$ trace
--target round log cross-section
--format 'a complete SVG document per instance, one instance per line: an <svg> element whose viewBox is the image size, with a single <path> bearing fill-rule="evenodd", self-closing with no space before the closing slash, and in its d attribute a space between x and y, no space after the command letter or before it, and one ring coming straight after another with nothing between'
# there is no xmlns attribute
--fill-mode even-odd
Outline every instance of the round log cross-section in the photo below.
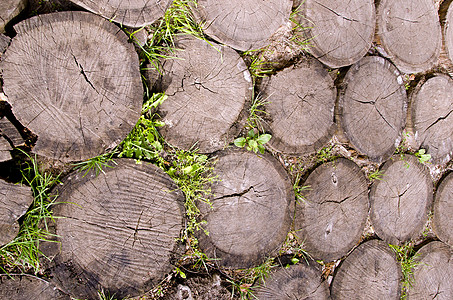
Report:
<svg viewBox="0 0 453 300"><path fill-rule="evenodd" d="M71 175L58 190L59 197L57 201L62 203L55 206L54 215L62 217L56 219L55 230L58 243L53 243L43 246L42 251L49 256L56 255L50 267L54 275L53 281L63 290L67 291L75 298L96 298L97 292L102 288L119 298L137 296L151 288L168 272L172 269L171 263L177 253L178 247L176 240L180 235L184 223L183 210L183 196L169 176L156 166L149 164L138 165L132 160L117 160L117 165L105 169L97 177L94 171L83 177L83 171Z"/></svg>
<svg viewBox="0 0 453 300"><path fill-rule="evenodd" d="M132 44L127 42L127 36L113 24L102 18L86 12L61 12L30 18L15 26L17 34L3 56L1 66L3 70L4 90L14 114L20 122L39 137L32 152L47 157L64 161L75 161L84 160L103 153L123 140L135 125L140 115L143 96L143 91L139 69L138 57Z"/></svg>
<svg viewBox="0 0 453 300"><path fill-rule="evenodd" d="M411 114L414 132L418 145L422 148L426 149L431 156L434 163L447 163L453 156L453 80L446 75L440 74L429 79L414 92L411 101Z"/></svg>
<svg viewBox="0 0 453 300"><path fill-rule="evenodd" d="M335 129L334 118L334 110L336 94L332 79L320 63L314 59L309 59L293 68L286 69L271 77L270 81L262 93L266 100L266 111L271 121L266 124L267 130L273 135L268 145L276 150L286 154L299 155L316 152L324 146L331 137Z"/></svg>
<svg viewBox="0 0 453 300"><path fill-rule="evenodd" d="M0 274L0 299L28 300L32 299L35 300L71 300L70 296L65 294L59 290L53 285L45 280L29 275L21 275L23 276Z"/></svg>
<svg viewBox="0 0 453 300"><path fill-rule="evenodd" d="M414 73L426 71L434 65L439 57L442 44L441 28L436 8L432 0L381 0L378 6L377 13L377 19L378 33L382 45L390 58L401 71L405 73Z"/></svg>
<svg viewBox="0 0 453 300"><path fill-rule="evenodd" d="M433 184L427 168L422 165L415 156L410 155L406 155L402 158L396 154L392 159L386 162L382 168L383 180L373 182L370 194L371 214L371 222L378 236L389 244L398 245L417 237L421 233L428 218L428 211L430 210L433 200Z"/></svg>
<svg viewBox="0 0 453 300"><path fill-rule="evenodd" d="M245 268L260 264L265 258L274 254L284 241L291 224L295 197L287 174L279 162L269 155L257 155L251 152L235 151L220 154L214 170L220 180L212 185L212 208L207 205L199 205L202 212L202 219L207 221L205 228L210 235L206 235L203 231L199 233L200 247L209 257L218 259L218 264L229 267Z"/></svg>
<svg viewBox="0 0 453 300"><path fill-rule="evenodd" d="M401 134L405 124L407 108L407 100L405 88L402 84L403 80L396 68L390 62L380 57L373 56L364 58L350 68L344 80L345 87L340 96L340 106L341 122L346 135L354 147L374 161L379 162L384 161L393 154L401 139Z"/></svg>
<svg viewBox="0 0 453 300"><path fill-rule="evenodd" d="M378 300L382 299L395 300L400 299L401 287L401 267L394 253L384 242L377 240L372 240L362 244L353 251L339 266L333 279L331 287L331 296L333 300L354 299L374 299Z"/></svg>
<svg viewBox="0 0 453 300"><path fill-rule="evenodd" d="M453 173L449 173L442 181L437 190L434 204L433 223L433 229L436 234L439 238L441 240L452 247L453 247L453 221L451 216L453 215Z"/></svg>
<svg viewBox="0 0 453 300"><path fill-rule="evenodd" d="M159 107L159 114L166 125L159 130L169 143L188 150L195 146L201 153L210 153L224 148L239 133L247 116L245 106L251 98L252 84L249 72L243 60L235 51L230 48L201 40L189 36L185 36L176 41L179 49L175 51L176 59L165 62L163 84L169 86L165 89L168 97Z"/></svg>
<svg viewBox="0 0 453 300"><path fill-rule="evenodd" d="M269 38L282 26L289 21L292 5L292 0L269 0L264 2L260 0L250 0L246 1L240 0L227 1L209 0L198 0L193 9L195 16L202 25L205 33L217 41L230 46L238 50L245 51L263 47L269 42Z"/></svg>
<svg viewBox="0 0 453 300"><path fill-rule="evenodd" d="M302 27L306 28L299 33L311 43L307 50L326 65L332 68L336 68L353 64L359 60L364 56L371 46L375 31L375 10L374 1L370 0L336 1L334 0L306 0L302 2L297 14L297 18Z"/></svg>
<svg viewBox="0 0 453 300"><path fill-rule="evenodd" d="M323 260L327 262L340 258L348 253L359 241L367 219L369 206L367 182L363 173L358 166L349 160L340 158L332 162L321 165L311 173L303 185L307 187L307 191L304 195L304 200L296 205L295 229L300 239L304 241L304 248L313 258Z"/></svg>

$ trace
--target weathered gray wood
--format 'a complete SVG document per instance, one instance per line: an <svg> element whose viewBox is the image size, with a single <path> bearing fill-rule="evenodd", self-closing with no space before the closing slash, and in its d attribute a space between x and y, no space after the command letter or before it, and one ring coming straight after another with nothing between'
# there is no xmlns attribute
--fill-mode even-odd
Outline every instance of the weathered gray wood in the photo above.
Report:
<svg viewBox="0 0 453 300"><path fill-rule="evenodd" d="M265 2L261 0L251 0L247 1L239 0L226 1L208 0L198 0L196 5L194 5L193 10L198 22L202 24L203 29L206 34L214 39L235 49L243 51L265 47L269 42L269 38L282 26L289 21L292 5L292 0L269 0Z"/></svg>
<svg viewBox="0 0 453 300"><path fill-rule="evenodd" d="M453 81L447 75L437 74L437 76L431 78L422 84L420 83L416 90L412 95L411 100L411 115L414 133L418 146L427 150L427 153L431 154L432 162L437 163L447 163L453 156Z"/></svg>
<svg viewBox="0 0 453 300"><path fill-rule="evenodd" d="M378 36L383 47L389 57L402 72L407 73L414 73L426 71L432 67L436 63L439 56L442 44L441 28L436 8L432 0L380 0L377 11L377 16Z"/></svg>
<svg viewBox="0 0 453 300"><path fill-rule="evenodd" d="M189 36L184 36L177 40L177 46L179 50L174 51L177 59L166 61L164 65L164 85L167 85L166 92L168 99L159 106L159 114L166 125L159 130L169 143L188 150L194 146L204 153L212 152L222 149L232 141L242 128L248 113L245 105L251 99L252 83L249 72L243 60L235 51L230 48L211 43Z"/></svg>
<svg viewBox="0 0 453 300"><path fill-rule="evenodd" d="M0 299L29 300L33 299L34 300L71 300L70 296L65 294L59 290L53 285L45 280L31 275L11 275L12 279L7 275L0 273Z"/></svg>
<svg viewBox="0 0 453 300"><path fill-rule="evenodd" d="M5 182L4 180L0 179L0 246L6 244L15 238L19 231L19 225L17 221L21 216L25 214L27 210L33 201L32 193L30 187L23 186Z"/></svg>
<svg viewBox="0 0 453 300"><path fill-rule="evenodd" d="M226 267L245 268L260 264L267 257L274 255L285 239L292 220L294 205L294 193L288 176L278 161L270 155L258 155L251 152L238 151L220 153L214 172L220 179L212 187L212 207L200 203L202 218L208 222L205 228L210 234L199 233L200 248L210 257L220 259L215 262Z"/></svg>
<svg viewBox="0 0 453 300"><path fill-rule="evenodd" d="M331 138L335 130L334 117L334 110L336 95L333 80L319 62L314 59L308 59L296 66L284 70L271 77L270 81L262 92L262 96L266 101L265 109L271 121L266 122L266 129L273 135L268 145L276 150L286 154L299 155L313 153L322 148Z"/></svg>
<svg viewBox="0 0 453 300"><path fill-rule="evenodd" d="M452 63L453 61L453 4L452 6L450 2L447 12L444 25L444 36L443 34L445 46L449 58Z"/></svg>
<svg viewBox="0 0 453 300"><path fill-rule="evenodd" d="M113 24L93 14L82 12L62 12L33 17L15 26L18 33L5 53L1 66L3 70L4 90L16 118L26 127L39 137L33 152L48 157L65 161L74 161L83 160L101 154L121 142L135 125L140 116L143 94L138 58L132 44L127 42L127 37Z"/></svg>
<svg viewBox="0 0 453 300"><path fill-rule="evenodd" d="M371 46L375 31L375 6L373 0L360 0L346 1L324 0L306 0L301 2L300 8L296 18L302 27L307 28L299 32L303 38L309 41L310 45L307 49L312 55L331 68L336 68L353 64L360 60L367 52Z"/></svg>
<svg viewBox="0 0 453 300"><path fill-rule="evenodd" d="M378 236L389 244L399 245L412 239L417 237L421 233L428 218L428 213L430 210L433 200L433 184L429 172L426 167L421 164L415 156L405 154L402 160L400 156L396 155L382 166L383 180L373 182L370 193L371 213L371 221L374 229Z"/></svg>
<svg viewBox="0 0 453 300"><path fill-rule="evenodd" d="M350 160L341 158L332 162L323 164L314 170L303 184L307 189L303 195L305 200L300 202L296 205L295 228L300 240L304 241L304 249L314 258L328 262L340 258L348 253L359 241L367 220L369 207L368 188L365 176L358 166Z"/></svg>
<svg viewBox="0 0 453 300"><path fill-rule="evenodd" d="M453 222L452 218L453 214L453 173L449 173L442 181L437 190L434 202L433 224L433 229L436 234L440 240L453 247Z"/></svg>
<svg viewBox="0 0 453 300"><path fill-rule="evenodd" d="M17 129L8 119L4 117L5 118L0 118L0 133L4 136L16 147L24 144L24 141L21 135Z"/></svg>
<svg viewBox="0 0 453 300"><path fill-rule="evenodd" d="M8 23L11 20L15 17L25 8L26 4L26 0L4 0L0 1L0 34L4 32L5 32L5 27Z"/></svg>
<svg viewBox="0 0 453 300"><path fill-rule="evenodd" d="M0 162L3 162L12 159L11 153L9 152L13 149L12 148L9 142L2 136L0 136Z"/></svg>
<svg viewBox="0 0 453 300"><path fill-rule="evenodd" d="M315 261L306 262L304 261L299 264L286 268L280 268L270 274L263 285L257 288L256 292L254 293L257 299L276 300L318 299L316 300L330 299L330 294L327 282L322 280L322 274L321 269Z"/></svg>
<svg viewBox="0 0 453 300"><path fill-rule="evenodd" d="M56 255L52 263L49 267L54 275L53 279L59 288L76 298L97 298L97 292L102 287L112 295L119 298L139 295L150 289L160 281L164 275L172 269L171 262L177 254L178 245L176 240L179 236L184 224L183 195L169 176L156 166L149 164L136 164L134 160L119 159L113 168L107 168L96 177L94 171L83 177L83 172L72 174L56 192L59 196L57 202L65 202L55 206L54 215L63 217L56 220L57 243L44 244L41 249L49 257Z"/></svg>
<svg viewBox="0 0 453 300"><path fill-rule="evenodd" d="M342 126L346 135L354 147L373 161L378 162L384 161L393 154L401 139L402 131L405 125L407 106L407 98L401 75L391 63L381 57L370 56L362 59L350 68L344 80L345 88L341 93L339 103Z"/></svg>
<svg viewBox="0 0 453 300"><path fill-rule="evenodd" d="M0 33L0 61L1 61L3 54L8 46L10 42L10 38ZM0 94L2 91L2 81L0 80ZM1 68L0 71L0 79L1 79L1 72Z"/></svg>
<svg viewBox="0 0 453 300"><path fill-rule="evenodd" d="M400 299L401 287L401 267L394 254L390 248L384 242L377 240L372 240L362 244L358 247L340 264L331 284L331 296L333 300L354 299L374 299L378 300L385 299Z"/></svg>
<svg viewBox="0 0 453 300"><path fill-rule="evenodd" d="M415 262L417 263L416 267L414 268L413 283L408 292L407 299L410 300L427 299L446 300L453 299L453 256L452 249L448 246L440 242L435 241L423 246L416 254Z"/></svg>
<svg viewBox="0 0 453 300"><path fill-rule="evenodd" d="M102 16L105 18L132 28L139 28L153 23L161 17L163 17L165 12L172 2L172 0L127 0L129 1L116 0L70 0L74 3L94 13Z"/></svg>

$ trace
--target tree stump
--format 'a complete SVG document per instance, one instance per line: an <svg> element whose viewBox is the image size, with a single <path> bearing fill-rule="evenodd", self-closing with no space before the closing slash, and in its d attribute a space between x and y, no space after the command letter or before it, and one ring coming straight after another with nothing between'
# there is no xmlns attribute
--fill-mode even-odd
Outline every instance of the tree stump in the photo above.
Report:
<svg viewBox="0 0 453 300"><path fill-rule="evenodd" d="M388 56L398 68L401 71L405 73L413 73L422 72L427 70L434 66L439 57L442 44L441 28L436 8L432 0L381 0L377 10L377 18L378 34L381 43Z"/></svg>
<svg viewBox="0 0 453 300"><path fill-rule="evenodd" d="M367 220L369 207L368 188L365 176L358 166L350 160L340 158L332 162L323 164L314 170L303 184L308 188L303 195L305 200L300 202L296 206L295 228L298 236L304 243L304 248L313 258L323 260L327 262L340 258L348 253L359 241Z"/></svg>
<svg viewBox="0 0 453 300"><path fill-rule="evenodd" d="M263 285L257 288L255 295L257 299L276 300L312 299L322 300L323 299L330 299L330 294L328 284L322 280L322 273L318 264L314 261L310 261L310 263L305 262L286 268L279 268L266 279Z"/></svg>
<svg viewBox="0 0 453 300"><path fill-rule="evenodd" d="M172 269L171 262L177 254L178 245L176 241L184 225L183 201L184 197L170 177L157 167L150 164L136 164L134 160L120 159L110 168L106 168L96 177L94 170L84 177L82 171L68 177L57 191L59 197L56 201L62 203L55 206L54 215L63 217L56 219L55 230L58 243L49 243L40 249L49 257L56 255L50 267L54 275L54 280L58 287L76 298L97 298L97 291L103 288L119 298L136 296L150 289L168 272Z"/></svg>
<svg viewBox="0 0 453 300"><path fill-rule="evenodd" d="M385 160L393 154L401 139L401 134L405 124L407 108L407 100L402 78L396 68L390 62L380 57L373 56L364 58L350 68L344 80L345 88L341 93L339 105L342 125L346 135L354 147L374 161L379 163Z"/></svg>
<svg viewBox="0 0 453 300"><path fill-rule="evenodd" d="M401 287L401 267L392 250L384 242L377 240L372 240L362 244L353 251L339 266L333 279L331 286L331 296L333 300L338 299L389 299L400 299Z"/></svg>
<svg viewBox="0 0 453 300"><path fill-rule="evenodd" d="M33 201L33 196L30 187L8 183L1 179L0 180L0 246L8 243L16 237L19 231L19 225L17 222L20 217L25 214L29 207Z"/></svg>
<svg viewBox="0 0 453 300"><path fill-rule="evenodd" d="M295 198L290 180L284 169L277 160L268 154L258 155L251 152L237 151L220 153L214 172L220 180L212 185L212 206L200 204L202 219L207 221L205 228L209 234L199 231L200 248L211 258L219 259L217 263L223 266L237 268L247 268L259 264L267 257L274 255L285 239L291 225Z"/></svg>
<svg viewBox="0 0 453 300"><path fill-rule="evenodd" d="M421 85L419 85L412 95L411 100L411 109L413 128L418 146L422 148L427 149L427 153L431 154L432 161L435 163L447 163L453 156L453 103L451 100L453 97L453 82L447 75L440 74L429 79Z"/></svg>
<svg viewBox="0 0 453 300"><path fill-rule="evenodd" d="M6 275L2 274L0 276L0 299L29 300L31 299L36 300L69 300L72 298L65 294L48 282L40 278L29 275L24 275L20 276L12 275L12 279Z"/></svg>
<svg viewBox="0 0 453 300"><path fill-rule="evenodd" d="M164 65L165 74L163 80L168 98L159 107L159 114L166 125L159 130L169 143L184 149L198 148L202 153L208 153L222 149L232 141L242 128L245 122L247 115L246 103L251 99L252 83L248 69L241 57L233 49L187 36L177 40L177 47L181 50L176 50L175 55L177 59L167 60Z"/></svg>
<svg viewBox="0 0 453 300"><path fill-rule="evenodd" d="M25 8L27 0L2 0L0 3L0 34L5 32L5 26Z"/></svg>
<svg viewBox="0 0 453 300"><path fill-rule="evenodd" d="M16 118L26 127L38 136L36 146L32 149L34 153L66 162L84 160L103 153L123 140L134 126L140 115L143 96L143 92L137 55L132 44L127 42L127 37L113 24L93 14L82 12L63 12L32 17L15 26L17 34L3 57L1 66L3 70L4 90Z"/></svg>
<svg viewBox="0 0 453 300"><path fill-rule="evenodd" d="M293 155L301 155L315 152L322 148L329 140L335 131L334 116L334 110L336 94L332 79L320 63L313 59L309 59L294 68L288 68L271 77L270 81L262 92L263 96L266 100L265 109L271 121L266 124L266 129L273 135L268 145L281 153Z"/></svg>
<svg viewBox="0 0 453 300"><path fill-rule="evenodd" d="M449 173L442 181L437 190L436 195L434 202L433 225L433 229L436 234L440 240L453 247L453 222L451 218L453 214L453 173Z"/></svg>
<svg viewBox="0 0 453 300"><path fill-rule="evenodd" d="M453 260L452 249L448 246L440 242L434 241L424 246L416 253L415 260L417 264L414 269L413 282L412 286L409 289L407 297L408 300L415 299L429 299L444 300L453 299Z"/></svg>
<svg viewBox="0 0 453 300"><path fill-rule="evenodd" d="M385 163L382 169L383 176L382 180L373 182L370 193L371 213L371 221L374 229L378 236L388 243L395 245L400 245L416 237L421 233L428 218L428 213L431 207L433 199L433 184L429 173L425 166L420 163L417 158L411 155L405 155L402 160L400 156L396 155L390 160Z"/></svg>
<svg viewBox="0 0 453 300"><path fill-rule="evenodd" d="M0 162L8 161L8 160L12 159L12 157L10 151L13 150L11 146L7 140L2 136L0 136Z"/></svg>
<svg viewBox="0 0 453 300"><path fill-rule="evenodd" d="M72 0L70 1L94 13L102 16L105 18L132 28L139 28L153 23L160 18L164 16L165 12L172 2L172 0L137 0L121 1L117 0L113 1L109 0L100 0L96 1L88 0Z"/></svg>
<svg viewBox="0 0 453 300"><path fill-rule="evenodd" d="M245 51L261 48L265 46L269 43L269 38L282 26L289 21L292 5L292 0L271 0L264 2L260 0L252 0L246 1L238 0L228 1L206 0L198 0L193 9L194 14L198 22L202 24L203 29L206 34L214 39L235 49Z"/></svg>
<svg viewBox="0 0 453 300"><path fill-rule="evenodd" d="M339 1L329 0L315 1L317 0L307 0L302 2L296 18L298 22L304 29L300 33L310 44L307 50L324 64L332 68L337 68L353 64L360 60L367 52L370 48L374 37L375 29L375 9L374 2L370 0Z"/></svg>

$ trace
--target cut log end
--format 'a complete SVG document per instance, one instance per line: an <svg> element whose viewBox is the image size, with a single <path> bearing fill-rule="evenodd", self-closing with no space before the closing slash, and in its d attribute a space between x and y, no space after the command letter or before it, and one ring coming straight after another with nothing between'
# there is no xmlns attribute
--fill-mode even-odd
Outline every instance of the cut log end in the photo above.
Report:
<svg viewBox="0 0 453 300"><path fill-rule="evenodd" d="M0 274L0 299L29 300L31 299L36 300L71 300L70 296L65 294L50 283L45 280L29 275L23 275L21 276Z"/></svg>
<svg viewBox="0 0 453 300"><path fill-rule="evenodd" d="M453 214L453 173L449 173L442 181L437 190L434 206L433 219L433 229L436 234L440 240L453 247L453 221L451 217Z"/></svg>

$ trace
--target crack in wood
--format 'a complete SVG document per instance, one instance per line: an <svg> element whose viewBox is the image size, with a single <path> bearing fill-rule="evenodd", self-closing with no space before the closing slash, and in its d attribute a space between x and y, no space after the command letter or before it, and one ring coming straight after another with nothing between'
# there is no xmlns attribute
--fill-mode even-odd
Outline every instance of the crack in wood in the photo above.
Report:
<svg viewBox="0 0 453 300"><path fill-rule="evenodd" d="M343 18L343 19L353 22L359 22L358 20L346 17L338 13L334 10L321 3L316 1L317 4L330 11L336 15Z"/></svg>
<svg viewBox="0 0 453 300"><path fill-rule="evenodd" d="M99 93L91 82L88 78L84 70L82 65L78 62L76 57L73 53L72 55L76 64L80 70L80 72L83 76L86 82L99 94Z"/></svg>
<svg viewBox="0 0 453 300"><path fill-rule="evenodd" d="M449 116L453 111L453 110L449 111L445 116L441 117L440 117L434 122L425 129L425 132L429 131L428 130L439 122L448 118Z"/></svg>

